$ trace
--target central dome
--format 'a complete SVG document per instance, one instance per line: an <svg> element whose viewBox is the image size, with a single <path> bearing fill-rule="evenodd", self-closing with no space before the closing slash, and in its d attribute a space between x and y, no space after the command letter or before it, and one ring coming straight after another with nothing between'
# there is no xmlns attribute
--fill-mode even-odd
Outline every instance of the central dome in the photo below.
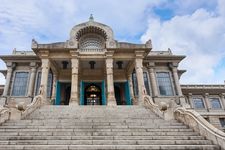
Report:
<svg viewBox="0 0 225 150"><path fill-rule="evenodd" d="M89 21L79 24L73 27L70 33L70 36L69 45L75 47L73 48L86 49L99 49L111 48L115 47L115 42L112 29L108 26L104 24L97 22L95 22L93 17L92 15L89 19Z"/></svg>

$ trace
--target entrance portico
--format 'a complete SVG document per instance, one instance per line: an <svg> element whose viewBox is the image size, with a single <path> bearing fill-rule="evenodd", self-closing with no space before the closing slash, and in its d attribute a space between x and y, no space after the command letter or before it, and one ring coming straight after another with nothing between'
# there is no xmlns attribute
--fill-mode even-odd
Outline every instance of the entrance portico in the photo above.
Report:
<svg viewBox="0 0 225 150"><path fill-rule="evenodd" d="M47 79L50 67L53 71L54 81L53 85L59 85L55 82L62 83L65 81L71 82L71 92L69 105L98 104L113 106L121 104L118 100L121 95L126 102L126 104L131 104L131 98L134 98L133 93L131 77L131 75L134 69L137 75L138 93L138 103L143 104L143 97L146 92L143 77L143 58L148 54L151 49L151 43L147 42L146 44L140 44L120 43L114 40L112 28L96 22L92 19L87 22L73 27L70 34L70 38L67 42L47 44L39 44L33 40L32 44L32 48L34 51L40 58L42 62L42 69L41 88L43 96L47 98L45 92L47 88ZM53 86L52 93L52 97L57 99L59 90L55 90L60 87ZM88 91L88 84L93 86L92 89L97 91ZM115 83L121 83L122 86L120 86L114 87ZM121 94L115 93L115 90L122 92ZM58 100L56 104L59 104Z"/></svg>

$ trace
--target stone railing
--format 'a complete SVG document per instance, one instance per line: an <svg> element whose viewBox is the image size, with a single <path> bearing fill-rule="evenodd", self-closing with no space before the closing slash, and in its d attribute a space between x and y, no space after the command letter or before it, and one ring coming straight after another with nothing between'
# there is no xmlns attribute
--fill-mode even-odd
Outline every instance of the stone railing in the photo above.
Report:
<svg viewBox="0 0 225 150"><path fill-rule="evenodd" d="M168 119L168 114L167 114L169 111L169 115L174 115L174 119L175 119L183 123L191 128L195 131L199 133L208 139L213 141L213 143L220 146L222 150L225 150L225 133L220 130L216 128L204 119L199 113L194 110L187 110L186 108L177 106L173 108L168 108L163 104L158 105L154 103L151 97L147 95L145 95L144 98L144 106L150 109L160 117L166 120ZM170 109L174 110L172 114L170 114Z"/></svg>
<svg viewBox="0 0 225 150"><path fill-rule="evenodd" d="M5 121L9 120L10 116L10 112L9 109L5 108L1 106L0 107L0 124L4 123Z"/></svg>
<svg viewBox="0 0 225 150"><path fill-rule="evenodd" d="M21 111L21 119L25 118L27 116L37 109L38 108L40 108L42 104L43 99L42 95L39 95L35 96L32 102L32 103L29 104L24 111ZM18 109L20 109L19 107Z"/></svg>
<svg viewBox="0 0 225 150"><path fill-rule="evenodd" d="M144 97L144 105L145 107L150 109L151 110L160 117L163 118L164 118L164 112L160 110L160 109L159 105L155 104L150 96L146 95Z"/></svg>
<svg viewBox="0 0 225 150"><path fill-rule="evenodd" d="M41 107L43 98L41 95L37 95L39 96L34 97L33 102L25 107L21 104L16 105L18 106L12 107L6 107L8 106L4 107L0 106L0 124L3 123L8 120L18 120L23 119L38 108Z"/></svg>
<svg viewBox="0 0 225 150"><path fill-rule="evenodd" d="M204 136L208 139L213 141L213 143L218 145L221 146L222 149L225 150L225 133L216 128L205 120L199 113L193 110L188 110L182 107L179 107L175 109L174 114L175 119L180 121L192 128L193 128L193 130L199 133L200 133L200 135Z"/></svg>

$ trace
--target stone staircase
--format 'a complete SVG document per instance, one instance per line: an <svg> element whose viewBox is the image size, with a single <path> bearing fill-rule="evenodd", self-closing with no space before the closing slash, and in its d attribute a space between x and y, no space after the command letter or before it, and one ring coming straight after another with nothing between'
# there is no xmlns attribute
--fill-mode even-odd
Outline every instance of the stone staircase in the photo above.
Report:
<svg viewBox="0 0 225 150"><path fill-rule="evenodd" d="M167 149L173 150L177 149L214 150L220 150L219 146L215 145L210 141L201 136L183 124L176 121L177 120L170 121L166 121L158 117L151 111L140 106L119 106L115 107L99 106L76 106L72 107L68 106L44 106L37 110L25 119L17 121L8 121L0 126L0 150L26 149L35 150L52 149L56 150L91 149L119 149L123 150L140 149Z"/></svg>

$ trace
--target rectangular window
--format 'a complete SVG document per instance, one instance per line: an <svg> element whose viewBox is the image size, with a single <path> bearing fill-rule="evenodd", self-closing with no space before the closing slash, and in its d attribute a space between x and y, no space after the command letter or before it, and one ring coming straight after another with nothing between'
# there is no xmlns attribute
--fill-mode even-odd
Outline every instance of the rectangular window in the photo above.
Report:
<svg viewBox="0 0 225 150"><path fill-rule="evenodd" d="M220 123L222 127L225 127L225 118L219 118Z"/></svg>
<svg viewBox="0 0 225 150"><path fill-rule="evenodd" d="M16 72L13 86L12 95L13 96L26 96L27 86L28 81L28 77L29 73L27 72Z"/></svg>
<svg viewBox="0 0 225 150"><path fill-rule="evenodd" d="M144 78L143 76L144 80L145 88L148 95L150 95L150 92L149 81L147 72L143 72L143 74Z"/></svg>
<svg viewBox="0 0 225 150"><path fill-rule="evenodd" d="M202 98L193 98L194 109L195 108L200 109L204 109L205 108L204 103Z"/></svg>
<svg viewBox="0 0 225 150"><path fill-rule="evenodd" d="M211 108L216 109L221 109L222 108L221 105L219 98L210 98L211 106Z"/></svg>
<svg viewBox="0 0 225 150"><path fill-rule="evenodd" d="M157 74L158 88L159 86L160 95L167 96L171 96L175 95L173 93L172 85L170 77L169 72L158 72Z"/></svg>

